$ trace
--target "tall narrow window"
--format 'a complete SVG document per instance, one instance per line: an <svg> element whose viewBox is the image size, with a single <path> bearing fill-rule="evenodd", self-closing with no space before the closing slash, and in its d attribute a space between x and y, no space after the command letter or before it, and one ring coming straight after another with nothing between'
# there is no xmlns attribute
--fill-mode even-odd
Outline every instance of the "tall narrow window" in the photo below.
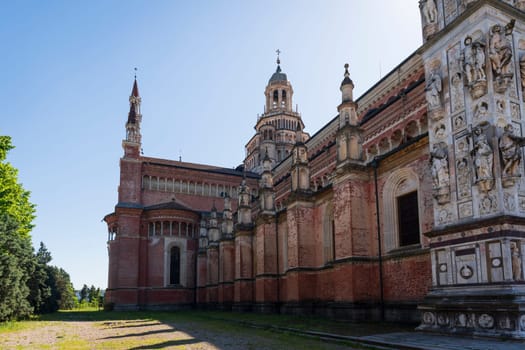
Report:
<svg viewBox="0 0 525 350"><path fill-rule="evenodd" d="M397 198L397 202L399 231L399 246L405 246L420 243L420 231L419 227L418 204L417 191L400 196Z"/></svg>
<svg viewBox="0 0 525 350"><path fill-rule="evenodd" d="M170 253L170 284L173 285L180 284L180 248L178 247L172 247Z"/></svg>
<svg viewBox="0 0 525 350"><path fill-rule="evenodd" d="M281 99L282 97L281 103L281 107L285 107L286 105L286 100L287 96L286 95L286 91L284 90L282 90L282 92Z"/></svg>

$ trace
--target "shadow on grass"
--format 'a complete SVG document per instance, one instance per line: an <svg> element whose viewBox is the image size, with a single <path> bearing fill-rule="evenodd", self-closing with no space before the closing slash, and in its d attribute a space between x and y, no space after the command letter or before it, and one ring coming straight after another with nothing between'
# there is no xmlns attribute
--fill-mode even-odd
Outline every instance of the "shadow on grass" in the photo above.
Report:
<svg viewBox="0 0 525 350"><path fill-rule="evenodd" d="M145 346L142 346L130 348L130 350L149 349L162 349L173 346L177 346L188 345L197 343L201 342L200 340L196 339L186 339L182 340L174 340L162 342L157 344L153 344Z"/></svg>
<svg viewBox="0 0 525 350"><path fill-rule="evenodd" d="M126 328L147 326L146 322L170 324L181 322L185 324L196 322L210 327L227 328L259 326L257 327L273 326L303 330L309 330L353 336L360 336L403 331L412 331L416 326L391 323L336 321L314 316L309 317L289 315L246 313L215 311L186 310L182 311L92 311L76 310L72 311L61 311L56 313L40 316L39 320L46 321L80 322L85 321L104 322L104 326Z"/></svg>
<svg viewBox="0 0 525 350"><path fill-rule="evenodd" d="M110 336L101 339L116 339L132 337L142 337L156 334L169 333L175 332L176 330L172 328L168 328L170 329L155 330L137 333L127 333L122 335Z"/></svg>

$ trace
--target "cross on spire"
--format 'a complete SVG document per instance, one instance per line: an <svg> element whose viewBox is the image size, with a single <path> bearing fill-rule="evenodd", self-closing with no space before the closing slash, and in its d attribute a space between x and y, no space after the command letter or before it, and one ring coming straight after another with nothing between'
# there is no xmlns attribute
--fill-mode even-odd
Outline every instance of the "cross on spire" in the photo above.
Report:
<svg viewBox="0 0 525 350"><path fill-rule="evenodd" d="M137 75L137 69L138 71L137 67L134 67L134 77L136 81Z"/></svg>
<svg viewBox="0 0 525 350"><path fill-rule="evenodd" d="M280 64L280 58L279 56L281 52L278 48L276 51L277 55L277 64Z"/></svg>

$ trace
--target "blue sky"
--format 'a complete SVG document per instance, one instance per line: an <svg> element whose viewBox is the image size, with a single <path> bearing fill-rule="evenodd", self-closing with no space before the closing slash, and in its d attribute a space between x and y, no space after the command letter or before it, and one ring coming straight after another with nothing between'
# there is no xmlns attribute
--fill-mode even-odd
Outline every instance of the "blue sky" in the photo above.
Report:
<svg viewBox="0 0 525 350"><path fill-rule="evenodd" d="M135 66L142 100L142 140L145 155L221 166L234 168L243 161L245 144L253 134L257 115L263 112L265 86L275 69L276 49L281 49L281 66L294 87L294 103L298 105L308 133L313 134L337 114L336 108L340 101L339 85L347 62L355 85L354 96L359 96L421 45L421 27L417 0L358 0L173 1L88 1L25 0L4 2L0 16L0 40L2 44L0 98L0 134L12 136L15 148L7 158L19 171L20 180L37 206L36 226L32 233L35 248L42 240L53 255L52 263L66 269L77 289L84 284L105 288L107 283L106 226L101 220L116 204L121 148Z"/></svg>

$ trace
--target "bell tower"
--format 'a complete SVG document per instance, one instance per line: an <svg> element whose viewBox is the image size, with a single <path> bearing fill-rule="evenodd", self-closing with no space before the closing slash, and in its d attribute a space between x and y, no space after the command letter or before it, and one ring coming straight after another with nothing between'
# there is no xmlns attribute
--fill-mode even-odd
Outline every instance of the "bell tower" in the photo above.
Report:
<svg viewBox="0 0 525 350"><path fill-rule="evenodd" d="M298 111L293 109L293 88L286 75L281 69L280 50L277 50L277 67L275 72L270 78L265 90L265 102L264 113L258 117L255 127L256 133L246 145L246 157L244 163L247 170L261 174L263 171L263 161L267 154L272 168L277 164L289 156L296 142L296 129L304 130L304 124ZM301 131L302 139L304 142L309 138L308 134Z"/></svg>
<svg viewBox="0 0 525 350"><path fill-rule="evenodd" d="M140 128L142 117L140 108L141 104L141 98L139 94L137 79L135 77L131 94L129 98L130 107L126 124L125 123L126 136L122 143L124 154L120 161L120 175L119 198L119 203L136 204L140 204L141 188L141 133Z"/></svg>

